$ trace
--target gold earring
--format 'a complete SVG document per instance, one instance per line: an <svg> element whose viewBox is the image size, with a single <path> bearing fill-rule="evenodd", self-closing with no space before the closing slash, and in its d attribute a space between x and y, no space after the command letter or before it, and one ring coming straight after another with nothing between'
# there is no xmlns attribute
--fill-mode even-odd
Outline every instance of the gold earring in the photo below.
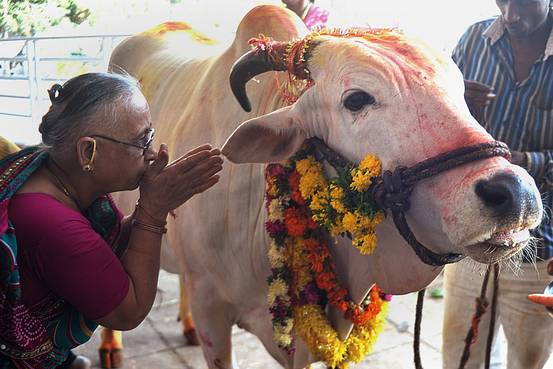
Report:
<svg viewBox="0 0 553 369"><path fill-rule="evenodd" d="M96 140L92 140L92 145L93 145L91 158L90 159L89 164L92 164L94 160L96 151Z"/></svg>
<svg viewBox="0 0 553 369"><path fill-rule="evenodd" d="M83 166L82 169L87 172L89 172L93 169L92 168L90 164L87 164Z"/></svg>

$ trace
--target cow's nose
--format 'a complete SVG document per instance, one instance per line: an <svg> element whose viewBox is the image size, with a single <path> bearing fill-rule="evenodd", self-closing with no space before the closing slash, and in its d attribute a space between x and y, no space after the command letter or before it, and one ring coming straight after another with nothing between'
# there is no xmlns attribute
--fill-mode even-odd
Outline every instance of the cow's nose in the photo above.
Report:
<svg viewBox="0 0 553 369"><path fill-rule="evenodd" d="M474 188L477 195L488 209L492 210L493 214L497 216L514 216L519 217L522 210L522 206L531 194L528 188L524 185L519 177L512 173L502 173L483 180L479 180Z"/></svg>

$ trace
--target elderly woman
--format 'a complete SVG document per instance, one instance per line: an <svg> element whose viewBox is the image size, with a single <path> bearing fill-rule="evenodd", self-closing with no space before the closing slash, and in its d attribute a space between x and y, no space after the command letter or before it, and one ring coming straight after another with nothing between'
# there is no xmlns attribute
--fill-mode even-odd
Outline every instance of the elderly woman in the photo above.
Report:
<svg viewBox="0 0 553 369"><path fill-rule="evenodd" d="M65 360L70 349L86 342L99 324L113 329L128 330L137 326L148 314L155 298L159 266L161 238L164 233L167 214L198 193L205 191L217 182L222 163L219 151L207 145L199 147L169 164L167 145L162 144L157 152L152 146L154 132L147 103L135 81L123 76L101 73L91 73L76 77L49 90L51 105L40 126L43 144L38 147L29 147L0 161L0 368L55 368ZM132 215L124 217L115 206L108 193L138 188L141 196Z"/></svg>

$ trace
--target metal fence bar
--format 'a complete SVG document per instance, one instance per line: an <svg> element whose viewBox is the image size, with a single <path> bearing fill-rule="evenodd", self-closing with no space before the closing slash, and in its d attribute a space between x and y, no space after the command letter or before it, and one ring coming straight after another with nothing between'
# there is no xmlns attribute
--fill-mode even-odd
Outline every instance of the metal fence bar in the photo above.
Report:
<svg viewBox="0 0 553 369"><path fill-rule="evenodd" d="M61 82L64 82L68 80L67 78L59 78L45 77L40 79L42 81Z"/></svg>
<svg viewBox="0 0 553 369"><path fill-rule="evenodd" d="M45 40L69 39L73 39L96 38L107 38L111 37L115 38L119 38L131 36L131 34L105 34L103 35L98 34L94 35L90 35L70 36L60 36L38 37L16 37L5 39L1 39L0 41L4 41L8 42L12 41Z"/></svg>
<svg viewBox="0 0 553 369"><path fill-rule="evenodd" d="M39 59L42 61L49 61L47 62L54 61L81 61L79 62L86 61L101 61L105 60L103 58L83 57L43 57Z"/></svg>
<svg viewBox="0 0 553 369"><path fill-rule="evenodd" d="M28 95L18 95L4 94L0 94L0 98L4 98L21 99L28 99L32 96Z"/></svg>
<svg viewBox="0 0 553 369"><path fill-rule="evenodd" d="M0 111L0 116L32 117L34 121L40 112L44 101L49 101L42 90L45 82L62 82L67 81L67 77L50 73L46 76L43 72L43 67L50 69L49 64L43 63L62 62L90 63L90 65L98 65L107 66L110 55L117 40L130 36L129 34L110 34L106 35L65 36L43 37L21 37L5 39L0 39L0 44L12 42L24 42L21 50L25 55L10 56L4 55L0 56L0 81L27 81L28 94L20 94L3 91L0 95L2 99L14 99L14 102L27 99L29 103L29 113L22 113L14 111ZM77 39L100 39L100 49L97 56L68 56L62 55L58 56L42 56L37 45L38 41L53 40L63 41ZM11 106L9 104L2 104L2 108ZM13 63L18 63L17 69L14 69Z"/></svg>
<svg viewBox="0 0 553 369"><path fill-rule="evenodd" d="M2 115L18 117L32 118L32 115L30 114L11 113L9 113L11 112L4 112L0 113Z"/></svg>
<svg viewBox="0 0 553 369"><path fill-rule="evenodd" d="M28 59L25 57L21 57L21 56L19 57L0 57L0 61L25 61Z"/></svg>
<svg viewBox="0 0 553 369"><path fill-rule="evenodd" d="M27 75L21 76L1 76L0 74L0 80L28 80L29 77Z"/></svg>

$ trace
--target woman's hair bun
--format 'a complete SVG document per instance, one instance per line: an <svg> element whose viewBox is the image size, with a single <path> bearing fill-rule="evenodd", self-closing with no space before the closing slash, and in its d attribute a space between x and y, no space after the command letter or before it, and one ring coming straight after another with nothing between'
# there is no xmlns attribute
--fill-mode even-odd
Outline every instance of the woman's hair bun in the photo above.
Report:
<svg viewBox="0 0 553 369"><path fill-rule="evenodd" d="M59 84L55 84L48 90L48 94L51 102L53 104L62 100L61 94L62 96L63 87Z"/></svg>

